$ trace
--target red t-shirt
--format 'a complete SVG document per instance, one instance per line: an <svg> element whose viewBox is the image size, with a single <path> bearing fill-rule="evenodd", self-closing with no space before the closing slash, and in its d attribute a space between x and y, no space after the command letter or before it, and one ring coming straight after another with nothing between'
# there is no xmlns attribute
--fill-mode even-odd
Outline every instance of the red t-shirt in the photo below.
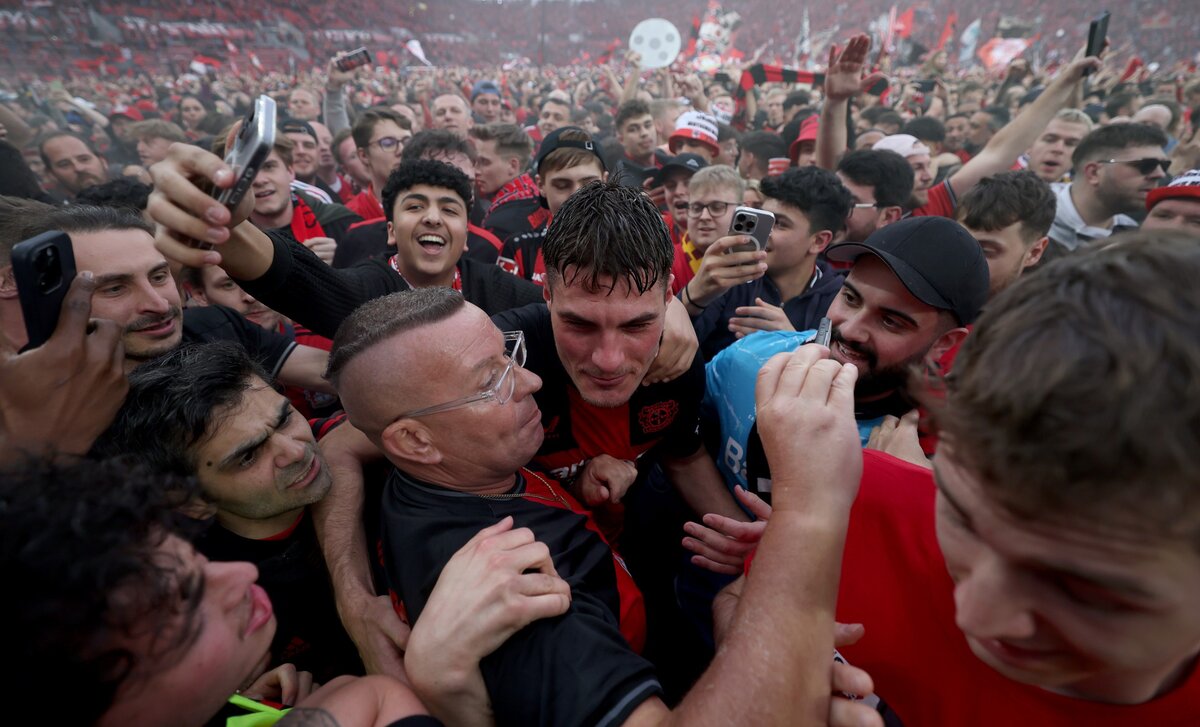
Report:
<svg viewBox="0 0 1200 727"><path fill-rule="evenodd" d="M346 207L357 214L365 220L371 220L385 217L385 213L380 200L376 197L372 186L353 197L345 205Z"/></svg>
<svg viewBox="0 0 1200 727"><path fill-rule="evenodd" d="M929 189L927 203L911 211L910 217L931 216L940 216L954 219L956 215L956 199L947 181L943 181Z"/></svg>
<svg viewBox="0 0 1200 727"><path fill-rule="evenodd" d="M878 694L908 726L941 725L1003 726L1084 725L1088 727L1151 725L1200 725L1200 669L1195 669L1183 685L1164 696L1141 705L1117 706L1071 698L1007 679L978 659L970 650L965 638L956 626L953 587L936 539L934 514L935 488L930 471L875 451L865 450L861 490L853 508L847 537L837 615L839 622L864 624L867 635L856 645L839 649L848 661L871 674Z"/></svg>

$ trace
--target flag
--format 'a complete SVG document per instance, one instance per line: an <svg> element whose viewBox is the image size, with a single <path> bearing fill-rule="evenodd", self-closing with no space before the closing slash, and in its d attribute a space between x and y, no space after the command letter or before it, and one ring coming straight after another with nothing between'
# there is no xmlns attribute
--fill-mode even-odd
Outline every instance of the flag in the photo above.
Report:
<svg viewBox="0 0 1200 727"><path fill-rule="evenodd" d="M405 46L409 52L421 62L424 66L431 66L433 65L426 57L419 40L415 39L408 40Z"/></svg>
<svg viewBox="0 0 1200 727"><path fill-rule="evenodd" d="M994 37L989 40L979 49L978 56L988 71L992 71L1006 66L1023 53L1033 43L1033 39L1023 38L1004 38Z"/></svg>
<svg viewBox="0 0 1200 727"><path fill-rule="evenodd" d="M261 71L263 67L256 53L251 52L249 55L252 65L257 69Z"/></svg>
<svg viewBox="0 0 1200 727"><path fill-rule="evenodd" d="M1136 55L1131 58L1121 76L1118 82L1124 82L1130 80L1144 64L1143 60Z"/></svg>
<svg viewBox="0 0 1200 727"><path fill-rule="evenodd" d="M621 39L615 39L609 43L604 52L596 58L596 63L601 65L606 64L611 60L616 50L618 50L622 44Z"/></svg>
<svg viewBox="0 0 1200 727"><path fill-rule="evenodd" d="M979 41L981 34L981 19L976 19L965 28L959 39L960 46L959 63L960 68L969 65L975 56L976 47Z"/></svg>
<svg viewBox="0 0 1200 727"><path fill-rule="evenodd" d="M227 51L231 54L236 54L239 52L237 46L228 38L224 40Z"/></svg>
<svg viewBox="0 0 1200 727"><path fill-rule="evenodd" d="M936 50L940 51L944 49L947 43L954 35L957 22L957 13L952 11L947 18L945 25L937 43Z"/></svg>
<svg viewBox="0 0 1200 727"><path fill-rule="evenodd" d="M910 8L905 11L895 18L892 33L892 37L910 38L913 32L914 16L914 8Z"/></svg>
<svg viewBox="0 0 1200 727"><path fill-rule="evenodd" d="M688 42L681 57L687 59L693 57L696 52L698 43L701 24L701 17L697 14L693 14L691 32Z"/></svg>

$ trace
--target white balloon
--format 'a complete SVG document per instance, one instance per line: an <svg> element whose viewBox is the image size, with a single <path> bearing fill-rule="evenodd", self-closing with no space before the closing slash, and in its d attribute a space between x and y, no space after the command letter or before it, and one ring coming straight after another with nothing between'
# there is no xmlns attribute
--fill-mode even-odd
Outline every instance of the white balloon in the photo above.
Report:
<svg viewBox="0 0 1200 727"><path fill-rule="evenodd" d="M629 42L629 49L639 53L642 59L641 66L647 69L655 69L669 66L676 58L682 48L682 41L679 31L670 21L660 18L653 18L641 21L632 31Z"/></svg>

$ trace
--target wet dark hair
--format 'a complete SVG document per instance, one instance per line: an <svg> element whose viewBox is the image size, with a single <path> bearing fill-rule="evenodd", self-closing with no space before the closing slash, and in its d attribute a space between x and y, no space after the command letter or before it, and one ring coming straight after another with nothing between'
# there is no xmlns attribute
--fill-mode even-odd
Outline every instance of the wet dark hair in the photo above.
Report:
<svg viewBox="0 0 1200 727"><path fill-rule="evenodd" d="M478 157L473 144L446 129L428 129L417 133L405 143L401 158L403 163L424 159L429 159L436 156L460 153L466 156L474 163Z"/></svg>
<svg viewBox="0 0 1200 727"><path fill-rule="evenodd" d="M547 271L547 285L581 283L588 291L613 290L618 282L625 282L640 294L669 281L674 255L673 245L661 214L648 197L638 189L609 182L593 182L572 194L558 211L547 230L543 246L543 255Z"/></svg>
<svg viewBox="0 0 1200 727"><path fill-rule="evenodd" d="M390 173L382 191L382 200L386 219L393 222L395 202L401 193L417 185L421 184L448 189L461 198L465 206L469 208L472 202L472 186L470 181L460 169L446 162L422 158L418 158L412 161L405 161Z"/></svg>
<svg viewBox="0 0 1200 727"><path fill-rule="evenodd" d="M204 591L203 577L182 571L179 562L158 550L168 534L193 535L197 526L174 512L194 495L197 488L189 480L171 477L125 460L29 461L8 464L0 479L0 578L14 590L0 602L0 621L5 631L5 654L14 667L6 678L6 691L15 696L4 709L12 724L34 724L45 721L47 705L53 705L55 723L78 725L93 724L109 709L123 684L185 649L196 639L199 627L198 610ZM136 653L127 642L149 637L146 653ZM63 699L63 684L70 684L70 698Z"/></svg>

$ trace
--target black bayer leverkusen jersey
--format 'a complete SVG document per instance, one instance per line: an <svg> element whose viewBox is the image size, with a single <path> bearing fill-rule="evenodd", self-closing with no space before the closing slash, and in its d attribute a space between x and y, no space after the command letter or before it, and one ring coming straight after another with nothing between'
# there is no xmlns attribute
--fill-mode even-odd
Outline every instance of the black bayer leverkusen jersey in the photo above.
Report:
<svg viewBox="0 0 1200 727"><path fill-rule="evenodd" d="M638 387L628 403L619 407L601 408L584 402L557 354L549 310L541 303L496 314L491 320L503 331L522 330L525 335L527 354L526 368L539 376L544 384L534 397L540 408L545 439L533 462L540 469L563 481L571 481L589 460L601 454L636 462L646 453L657 447L655 454L682 457L695 453L703 444L699 432L699 404L703 396L705 382L703 361L697 356L689 372L670 382Z"/></svg>
<svg viewBox="0 0 1200 727"><path fill-rule="evenodd" d="M634 651L644 642L646 622L641 595L620 558L608 547L591 515L557 483L526 470L508 494L486 497L456 491L418 481L394 469L385 487L382 505L383 558L389 590L415 625L447 561L480 530L512 515L515 527L528 527L549 549L557 572L572 588L571 608L562 616L534 621L481 661L480 666L498 725L620 725L644 701L662 692L651 665Z"/></svg>

